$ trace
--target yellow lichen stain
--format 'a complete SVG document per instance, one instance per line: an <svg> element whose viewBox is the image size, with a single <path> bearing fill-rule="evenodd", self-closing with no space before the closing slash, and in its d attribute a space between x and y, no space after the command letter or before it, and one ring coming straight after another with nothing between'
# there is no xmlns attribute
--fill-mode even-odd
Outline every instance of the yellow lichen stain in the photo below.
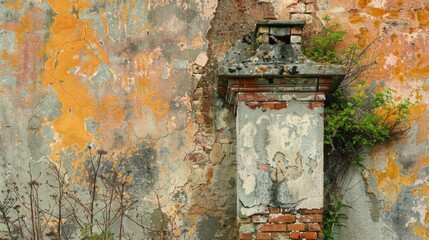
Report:
<svg viewBox="0 0 429 240"><path fill-rule="evenodd" d="M22 1L10 0L6 0L5 5L3 5L7 8L13 8L15 10L20 10L22 7L23 2Z"/></svg>
<svg viewBox="0 0 429 240"><path fill-rule="evenodd" d="M372 0L358 0L358 7L361 8L365 8Z"/></svg>
<svg viewBox="0 0 429 240"><path fill-rule="evenodd" d="M91 6L91 4L86 1L80 0L47 0L48 3L53 9L57 14L61 14L70 13L73 11L79 11L83 9L87 8Z"/></svg>
<svg viewBox="0 0 429 240"><path fill-rule="evenodd" d="M424 92L428 92L429 90L429 86L421 86L421 88Z"/></svg>
<svg viewBox="0 0 429 240"><path fill-rule="evenodd" d="M422 144L426 142L427 140L427 136L429 136L429 125L427 124L427 120L429 117L429 115L427 107L425 104L417 104L411 108L411 112L412 114L409 119L415 119L415 122L418 126L417 134L416 139L416 144Z"/></svg>
<svg viewBox="0 0 429 240"><path fill-rule="evenodd" d="M100 63L106 61L107 56L101 47L94 30L90 27L90 23L79 19L76 14L70 13L73 8L80 9L90 5L83 1L66 1L50 0L49 3L57 14L50 28L50 37L47 42L45 48L48 59L45 63L42 82L42 87L52 87L56 91L58 99L62 106L61 111L61 116L54 120L52 124L58 137L55 143L52 144L51 158L55 161L59 160L57 153L64 151L66 147L70 147L74 149L82 151L88 143L94 141L93 136L86 131L85 124L85 120L89 118L97 120L97 111L110 101L105 102L97 99L89 93L88 84L88 78L96 73Z"/></svg>
<svg viewBox="0 0 429 240"><path fill-rule="evenodd" d="M359 30L359 33L355 35L355 38L358 39L358 45L360 48L364 48L369 45L374 38L371 32L367 28L363 27L362 26Z"/></svg>
<svg viewBox="0 0 429 240"><path fill-rule="evenodd" d="M368 21L368 18L364 15L362 15L359 11L355 10L356 11L349 11L350 15L348 19L351 24L355 24L362 23Z"/></svg>
<svg viewBox="0 0 429 240"><path fill-rule="evenodd" d="M393 11L391 11L384 9L371 7L367 12L369 14L377 18L380 17L381 17L388 14L392 12Z"/></svg>
<svg viewBox="0 0 429 240"><path fill-rule="evenodd" d="M1 60L6 60L8 56L9 55L7 50L5 49L3 49L1 54L0 57Z"/></svg>
<svg viewBox="0 0 429 240"><path fill-rule="evenodd" d="M377 187L380 193L381 192L392 204L397 200L398 194L401 190L403 186L410 186L414 183L415 179L414 175L409 176L405 176L402 174L400 172L403 167L398 164L396 164L394 160L396 156L392 156L388 153L388 160L386 168L384 170L374 169L368 169L377 179Z"/></svg>
<svg viewBox="0 0 429 240"><path fill-rule="evenodd" d="M429 239L429 227L421 226L417 226L412 228L414 233L418 236L422 238L423 239Z"/></svg>
<svg viewBox="0 0 429 240"><path fill-rule="evenodd" d="M429 19L427 10L419 9L421 10L417 10L417 19L419 23L419 26L422 27L429 27Z"/></svg>
<svg viewBox="0 0 429 240"><path fill-rule="evenodd" d="M145 102L155 114L159 116L162 116L168 113L169 108L169 104L159 95L157 91L152 91L148 93L144 99L144 104Z"/></svg>
<svg viewBox="0 0 429 240"><path fill-rule="evenodd" d="M143 102L159 117L167 114L170 108L170 104L171 92L168 90L174 88L175 79L171 78L171 67L161 57L161 49L158 48L148 53L142 53L136 56L135 65L136 73L135 77L138 93L136 96L138 100Z"/></svg>

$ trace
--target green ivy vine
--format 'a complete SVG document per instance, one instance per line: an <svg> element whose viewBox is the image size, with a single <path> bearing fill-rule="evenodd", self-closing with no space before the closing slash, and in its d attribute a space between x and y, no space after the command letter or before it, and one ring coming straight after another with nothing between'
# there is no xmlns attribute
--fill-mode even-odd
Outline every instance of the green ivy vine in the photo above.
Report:
<svg viewBox="0 0 429 240"><path fill-rule="evenodd" d="M408 124L411 113L410 108L414 105L408 98L401 101L395 101L392 90L378 86L370 86L364 81L360 80L363 74L375 64L375 60L368 57L368 53L375 41L362 48L355 44L347 47L345 51L337 51L338 44L343 44L343 39L347 32L341 29L339 24L327 25L318 35L313 38L309 46L304 52L307 57L317 62L332 64L343 64L347 69L345 78L339 88L329 96L325 106L325 126L324 130L325 156L325 200L323 224L325 239L334 240L340 228L346 225L342 222L349 217L343 211L352 207L343 202L344 193L344 180L350 170L354 166L364 167L362 153L380 143L385 143L404 135L409 128ZM327 23L331 20L328 16L324 18Z"/></svg>

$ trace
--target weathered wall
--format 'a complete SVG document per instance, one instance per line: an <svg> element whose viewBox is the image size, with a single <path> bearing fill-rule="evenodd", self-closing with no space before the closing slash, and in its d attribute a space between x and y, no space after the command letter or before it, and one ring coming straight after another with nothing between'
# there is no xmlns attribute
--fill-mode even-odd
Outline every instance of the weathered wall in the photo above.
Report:
<svg viewBox="0 0 429 240"><path fill-rule="evenodd" d="M104 149L124 159L133 175L133 187L129 190L141 200L130 215L147 223L147 228L159 228L155 222L167 215L169 236L182 239L232 239L235 235L236 212L234 130L235 126L232 114L215 95L214 71L223 55L235 42L253 30L255 21L273 13L271 4L253 1L167 0L92 1L44 0L24 1L6 0L0 2L0 107L2 180L13 179L19 174L20 181L26 185L28 167L36 174L48 171L43 163L49 162L62 163L73 183L84 186L89 182L84 170L88 167L89 148ZM132 233L141 236L139 227L129 223L126 227L133 229Z"/></svg>
<svg viewBox="0 0 429 240"><path fill-rule="evenodd" d="M428 55L429 5L427 1L373 0L343 1L318 0L319 11L318 16L330 15L334 22L339 22L348 32L348 39L347 43L360 41L360 45L364 46L376 39L375 47L371 50L371 56L376 59L377 65L367 75L366 79L371 85L380 84L393 89L398 100L408 98L419 102L412 109L411 129L405 138L378 147L369 153L365 163L368 170L356 169L350 178L351 182L348 186L347 202L355 208L347 212L350 218L346 223L349 227L342 230L342 239L429 239L429 174L428 149L429 126L427 122L429 112L428 83L429 60Z"/></svg>
<svg viewBox="0 0 429 240"><path fill-rule="evenodd" d="M428 45L429 7L425 1L358 0L354 1L308 0L239 0L130 0L126 1L64 0L2 0L0 4L0 77L1 175L5 179L27 171L27 163L51 161L64 163L73 181L78 183L87 181L80 173L88 145L124 155L136 176L135 191L143 195L139 206L150 219L159 217L156 195L160 196L162 214L167 215L170 222L169 229L175 239L230 239L235 236L236 204L235 181L234 116L215 94L214 71L221 58L234 43L253 30L255 21L274 14L280 19L303 18L309 22L305 33L315 33L322 25L321 17L328 14L347 29L350 42L361 36L363 45L380 36L380 42L375 50L378 64L367 80L374 83L381 83L394 89L401 98L412 97L420 101L413 109L413 124L408 138L374 150L367 162L369 170L356 175L356 182L348 200L356 207L350 214L350 227L344 231L345 239L385 239L385 235L398 239L424 239L429 237L428 141L429 127L426 122L428 116ZM370 227L373 231L361 231Z"/></svg>
<svg viewBox="0 0 429 240"><path fill-rule="evenodd" d="M254 214L254 208L265 206L281 206L285 208L304 209L323 208L323 107L310 109L307 102L291 101L286 108L275 110L259 108L251 109L244 103L239 103L237 114L237 157L238 181L237 190L240 203L238 215L246 217Z"/></svg>

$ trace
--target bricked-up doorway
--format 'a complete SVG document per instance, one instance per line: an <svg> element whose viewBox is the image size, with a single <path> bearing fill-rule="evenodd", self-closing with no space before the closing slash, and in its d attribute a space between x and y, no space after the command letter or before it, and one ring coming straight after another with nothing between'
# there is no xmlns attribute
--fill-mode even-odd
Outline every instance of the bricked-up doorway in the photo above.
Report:
<svg viewBox="0 0 429 240"><path fill-rule="evenodd" d="M338 87L345 74L344 67L339 65L323 64L316 63L306 58L301 51L301 35L305 22L301 20L284 21L276 20L264 20L257 23L254 34L248 36L233 46L220 66L217 75L219 93L224 96L227 102L236 112L237 136L237 207L239 227L239 239L322 239L321 228L323 205L323 107L326 94Z"/></svg>

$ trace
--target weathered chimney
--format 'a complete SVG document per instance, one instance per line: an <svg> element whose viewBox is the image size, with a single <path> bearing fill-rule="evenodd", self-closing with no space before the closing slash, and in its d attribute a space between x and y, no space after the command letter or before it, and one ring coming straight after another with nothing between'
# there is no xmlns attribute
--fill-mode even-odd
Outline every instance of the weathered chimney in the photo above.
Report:
<svg viewBox="0 0 429 240"><path fill-rule="evenodd" d="M218 90L236 110L237 138L237 198L240 239L321 239L321 226L323 207L323 107L326 94L336 88L345 75L344 66L316 63L306 58L301 51L301 34L305 21L264 20L257 23L255 33L246 44L237 44L231 51L242 53L239 57L230 54L218 70Z"/></svg>

